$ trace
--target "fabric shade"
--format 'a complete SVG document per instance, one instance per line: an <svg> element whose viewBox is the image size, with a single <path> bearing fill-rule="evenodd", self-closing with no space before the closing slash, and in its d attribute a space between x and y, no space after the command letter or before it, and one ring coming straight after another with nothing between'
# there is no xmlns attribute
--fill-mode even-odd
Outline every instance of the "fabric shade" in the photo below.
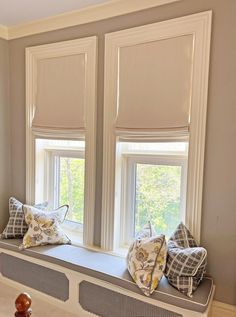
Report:
<svg viewBox="0 0 236 317"><path fill-rule="evenodd" d="M35 113L32 124L32 128L55 129L79 129L84 128L84 113L85 91L85 54L76 54L78 55L64 56L60 57L43 59L38 61L37 68L37 82L36 105Z"/></svg>
<svg viewBox="0 0 236 317"><path fill-rule="evenodd" d="M115 125L117 131L122 130L148 131L163 130L188 130L190 119L191 95L192 66L193 62L193 35L187 35L174 38L166 39L124 47L121 47L119 53L119 77L117 99L117 116Z"/></svg>

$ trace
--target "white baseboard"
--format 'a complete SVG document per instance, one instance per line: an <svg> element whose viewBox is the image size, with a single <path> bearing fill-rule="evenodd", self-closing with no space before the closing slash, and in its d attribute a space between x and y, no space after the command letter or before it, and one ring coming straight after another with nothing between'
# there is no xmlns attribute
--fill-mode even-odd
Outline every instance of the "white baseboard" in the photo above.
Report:
<svg viewBox="0 0 236 317"><path fill-rule="evenodd" d="M210 317L236 317L236 306L231 305L217 301L213 301L211 310Z"/></svg>

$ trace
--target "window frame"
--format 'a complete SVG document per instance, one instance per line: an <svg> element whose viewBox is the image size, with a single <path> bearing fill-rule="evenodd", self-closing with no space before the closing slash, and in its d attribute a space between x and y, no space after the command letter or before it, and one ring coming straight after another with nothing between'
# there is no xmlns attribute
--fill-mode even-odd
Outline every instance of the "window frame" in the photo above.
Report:
<svg viewBox="0 0 236 317"><path fill-rule="evenodd" d="M85 139L85 189L84 195L85 199L84 214L83 246L92 246L94 242L94 224L95 202L95 186L96 164L96 118L97 74L97 36L90 37L31 47L26 48L26 139L26 200L27 204L34 204L35 200L35 140L38 138L76 140ZM74 54L85 54L86 58L85 99L85 127L78 130L42 129L32 129L32 123L35 111L35 98L37 91L37 62L41 59L50 58L73 55Z"/></svg>
<svg viewBox="0 0 236 317"><path fill-rule="evenodd" d="M116 146L118 135L129 140L164 140L173 139L180 140L189 136L189 145L187 187L187 196L186 217L185 222L198 242L200 242L203 177L207 103L209 64L211 25L212 10L204 12L170 20L107 34L105 38L105 75L104 102L103 159L103 181L101 245L103 249L109 251L113 250L117 244L117 237L115 233L120 225L120 220L114 211L119 207L115 205L115 191L117 179L117 171L115 171L115 164L117 151ZM140 44L161 39L169 38L192 34L194 41L194 55L191 97L191 121L188 133L180 130L172 131L137 132L128 131L116 131L115 126L115 122L119 105L119 51L121 47Z"/></svg>

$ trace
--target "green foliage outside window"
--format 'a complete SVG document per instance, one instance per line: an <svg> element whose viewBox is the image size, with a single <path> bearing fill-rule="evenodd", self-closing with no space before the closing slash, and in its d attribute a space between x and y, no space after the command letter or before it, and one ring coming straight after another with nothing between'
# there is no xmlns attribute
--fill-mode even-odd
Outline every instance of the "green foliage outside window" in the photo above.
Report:
<svg viewBox="0 0 236 317"><path fill-rule="evenodd" d="M158 233L165 233L168 238L176 227L180 219L180 197L181 175L181 166L176 166L141 164L136 164L136 188L135 211L135 231L138 231L150 220ZM59 185L60 201L60 205L65 204L69 204L70 208L66 219L77 222L83 223L84 201L84 159L60 157L60 181Z"/></svg>
<svg viewBox="0 0 236 317"><path fill-rule="evenodd" d="M60 179L59 188L60 196L59 194L60 200L60 205L65 204L69 204L69 210L66 218L69 220L81 223L83 223L84 199L84 159L77 158L73 158L61 157L60 160Z"/></svg>
<svg viewBox="0 0 236 317"><path fill-rule="evenodd" d="M180 221L180 196L181 174L181 167L179 166L153 165L145 164L136 164L136 180L135 223L135 231L138 232L150 219L157 233L165 233L168 238L174 230Z"/></svg>

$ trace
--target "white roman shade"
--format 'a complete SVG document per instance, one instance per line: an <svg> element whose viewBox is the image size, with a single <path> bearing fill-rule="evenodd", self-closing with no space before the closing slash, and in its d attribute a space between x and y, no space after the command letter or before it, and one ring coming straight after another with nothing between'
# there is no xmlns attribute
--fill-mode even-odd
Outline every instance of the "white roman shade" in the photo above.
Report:
<svg viewBox="0 0 236 317"><path fill-rule="evenodd" d="M117 99L117 114L115 122L115 127L118 135L120 131L158 131L162 130L167 131L188 131L190 120L191 95L193 56L193 34L156 40L138 44L120 47L119 52L118 88Z"/></svg>
<svg viewBox="0 0 236 317"><path fill-rule="evenodd" d="M85 128L85 78L86 54L74 54L76 55L62 56L37 60L37 70L35 112L32 124L32 128L49 129L56 129L65 130L69 129L78 130Z"/></svg>

